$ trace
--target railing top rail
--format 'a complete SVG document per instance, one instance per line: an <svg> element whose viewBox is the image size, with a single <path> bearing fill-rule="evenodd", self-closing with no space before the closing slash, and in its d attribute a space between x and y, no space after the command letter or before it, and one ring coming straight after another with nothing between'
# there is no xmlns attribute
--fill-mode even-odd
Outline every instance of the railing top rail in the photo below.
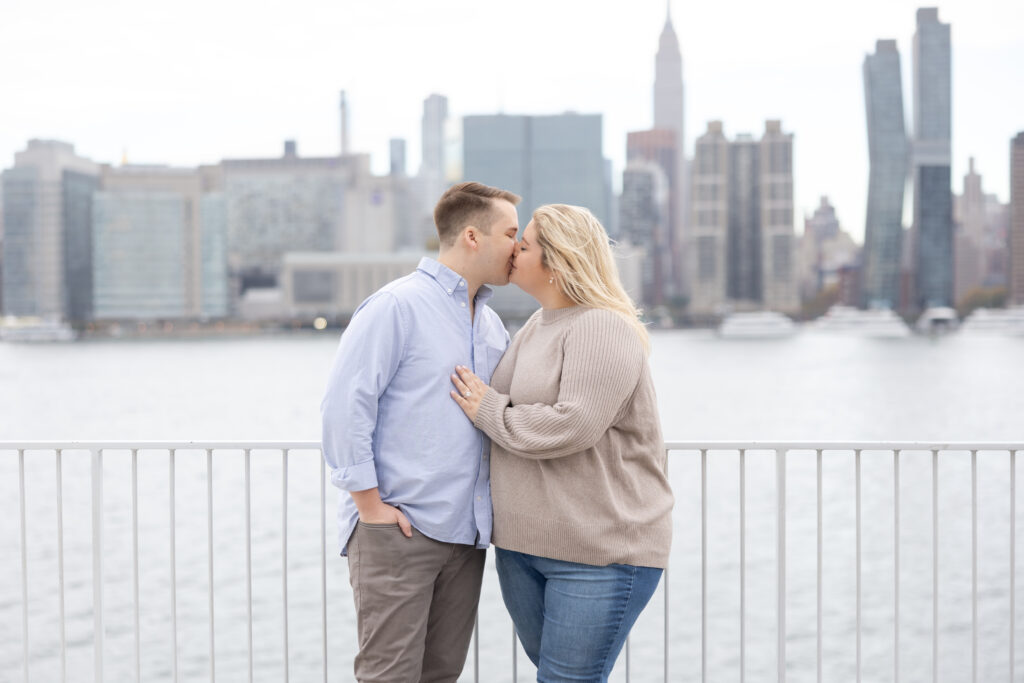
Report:
<svg viewBox="0 0 1024 683"><path fill-rule="evenodd" d="M668 450L783 450L787 451L802 450L923 451L1024 450L1024 439L1016 442L962 441L735 441L666 441L663 446ZM238 441L215 440L211 441L130 441L122 440L100 441L22 441L0 440L0 450L172 450L320 450L320 441L299 440L261 441L242 440Z"/></svg>

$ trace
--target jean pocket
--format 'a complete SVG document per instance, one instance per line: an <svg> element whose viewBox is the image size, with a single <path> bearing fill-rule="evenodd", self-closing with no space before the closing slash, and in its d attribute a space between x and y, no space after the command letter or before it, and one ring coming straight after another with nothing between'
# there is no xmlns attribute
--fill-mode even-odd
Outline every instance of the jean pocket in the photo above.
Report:
<svg viewBox="0 0 1024 683"><path fill-rule="evenodd" d="M399 525L396 521L396 523L367 523L360 520L357 524L361 527L371 529L397 529Z"/></svg>

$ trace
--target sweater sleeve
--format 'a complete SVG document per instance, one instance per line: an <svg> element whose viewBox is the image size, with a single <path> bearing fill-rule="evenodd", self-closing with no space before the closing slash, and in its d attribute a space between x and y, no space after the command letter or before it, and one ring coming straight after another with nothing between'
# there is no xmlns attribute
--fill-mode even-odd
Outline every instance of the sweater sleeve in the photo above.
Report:
<svg viewBox="0 0 1024 683"><path fill-rule="evenodd" d="M539 404L511 405L510 397L489 388L483 397L474 423L496 443L513 454L532 459L553 459L589 450L599 442L637 386L643 362L644 352L638 336L629 324L617 314L610 311L596 310L582 314L566 333L557 402L553 405Z"/></svg>

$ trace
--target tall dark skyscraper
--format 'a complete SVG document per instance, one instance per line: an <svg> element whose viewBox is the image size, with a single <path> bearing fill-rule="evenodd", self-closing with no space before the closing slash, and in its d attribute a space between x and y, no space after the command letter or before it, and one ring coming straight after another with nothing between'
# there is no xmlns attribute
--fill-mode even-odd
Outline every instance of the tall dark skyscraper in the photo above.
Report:
<svg viewBox="0 0 1024 683"><path fill-rule="evenodd" d="M904 188L907 176L907 142L901 80L900 56L894 40L878 40L874 54L865 56L863 71L870 168L867 212L866 216L863 287L864 305L893 308L899 305Z"/></svg>
<svg viewBox="0 0 1024 683"><path fill-rule="evenodd" d="M951 173L951 49L950 25L939 22L938 8L922 8L917 10L917 27L913 42L914 132L914 230L916 286L916 305L921 308L953 305L953 235Z"/></svg>
<svg viewBox="0 0 1024 683"><path fill-rule="evenodd" d="M666 174L671 175L672 213L672 222L669 247L672 253L672 270L671 279L674 295L685 291L684 260L683 253L688 201L689 184L686 159L683 69L679 42L671 21L670 4L666 1L666 21L659 40L659 48L656 56L654 90L654 129L675 132L676 144L676 160L674 169L666 169Z"/></svg>

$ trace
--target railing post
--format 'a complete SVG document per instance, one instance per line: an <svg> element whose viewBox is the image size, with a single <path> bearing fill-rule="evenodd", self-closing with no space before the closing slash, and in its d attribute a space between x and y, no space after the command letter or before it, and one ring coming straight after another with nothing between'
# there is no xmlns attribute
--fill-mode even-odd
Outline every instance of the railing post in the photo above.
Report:
<svg viewBox="0 0 1024 683"><path fill-rule="evenodd" d="M862 625L861 621L862 613L862 569L861 506L862 502L861 483L861 449L855 449L855 500L856 576L856 682L861 683L862 649Z"/></svg>
<svg viewBox="0 0 1024 683"><path fill-rule="evenodd" d="M786 679L786 528L786 452L784 448L776 449L777 507L777 568L778 622L777 626L778 676L779 683L784 683Z"/></svg>
<svg viewBox="0 0 1024 683"><path fill-rule="evenodd" d="M24 462L24 449L18 449L19 471L19 497L20 519L20 538L22 581L22 616L23 638L23 677L25 683L29 683L29 651L28 604L27 557L26 508L25 473Z"/></svg>
<svg viewBox="0 0 1024 683"><path fill-rule="evenodd" d="M172 680L177 683L178 679L178 645L177 622L176 593L176 503L175 480L175 468L176 450L172 446L169 450L169 532L170 556L170 597L172 644Z"/></svg>
<svg viewBox="0 0 1024 683"><path fill-rule="evenodd" d="M132 529L133 597L134 652L135 675L136 683L141 683L141 655L140 632L139 586L138 519L138 504L137 449L131 449L132 461L131 471L132 489L131 521Z"/></svg>
<svg viewBox="0 0 1024 683"><path fill-rule="evenodd" d="M248 666L248 677L249 683L253 683L253 628L252 605L252 573L251 550L251 494L250 449L246 448L244 452L245 478L245 529L246 551L246 586L247 608Z"/></svg>
<svg viewBox="0 0 1024 683"><path fill-rule="evenodd" d="M325 461L321 451L320 464L320 530L321 552L321 625L322 635L321 639L323 670L323 683L327 683L328 679L327 615L326 566L326 468Z"/></svg>
<svg viewBox="0 0 1024 683"><path fill-rule="evenodd" d="M938 512L938 450L931 450L932 458L932 486L933 546L933 658L932 678L933 683L938 683L938 624L939 618L938 595L938 575L939 535Z"/></svg>
<svg viewBox="0 0 1024 683"><path fill-rule="evenodd" d="M283 448L282 453L282 573L283 648L284 682L288 683L289 677L289 634L288 611L288 526L287 522L288 502L288 450Z"/></svg>
<svg viewBox="0 0 1024 683"><path fill-rule="evenodd" d="M817 683L822 683L823 607L823 592L822 588L823 564L823 497L822 484L823 480L822 461L822 449L816 449L816 481L817 543L816 551L817 559L816 596L817 626L816 631L816 663Z"/></svg>
<svg viewBox="0 0 1024 683"><path fill-rule="evenodd" d="M739 458L740 528L740 648L739 656L740 672L740 683L745 683L745 654L746 632L745 626L746 604L746 582L745 578L746 552L746 472L745 449L740 449Z"/></svg>
<svg viewBox="0 0 1024 683"><path fill-rule="evenodd" d="M104 634L103 617L103 563L102 559L103 489L103 470L102 449L92 449L91 454L92 480L92 514L93 620L94 654L94 681L103 682L103 638Z"/></svg>
<svg viewBox="0 0 1024 683"><path fill-rule="evenodd" d="M894 679L895 683L899 683L900 641L900 476L899 449L893 449L894 495Z"/></svg>
<svg viewBox="0 0 1024 683"><path fill-rule="evenodd" d="M971 496L972 518L972 683L977 683L977 628L978 624L977 609L977 514L977 450L971 450Z"/></svg>
<svg viewBox="0 0 1024 683"><path fill-rule="evenodd" d="M706 683L707 679L707 449L701 449L701 578L701 683Z"/></svg>
<svg viewBox="0 0 1024 683"><path fill-rule="evenodd" d="M211 683L216 682L215 631L214 584L213 499L213 480L212 449L206 449L207 506L208 564L208 579L209 593L208 598L210 678Z"/></svg>
<svg viewBox="0 0 1024 683"><path fill-rule="evenodd" d="M60 632L61 667L61 682L67 681L66 635L65 593L64 580L64 562L63 525L62 476L62 449L58 448L56 452L56 491L57 513L57 544L58 566L58 589Z"/></svg>

